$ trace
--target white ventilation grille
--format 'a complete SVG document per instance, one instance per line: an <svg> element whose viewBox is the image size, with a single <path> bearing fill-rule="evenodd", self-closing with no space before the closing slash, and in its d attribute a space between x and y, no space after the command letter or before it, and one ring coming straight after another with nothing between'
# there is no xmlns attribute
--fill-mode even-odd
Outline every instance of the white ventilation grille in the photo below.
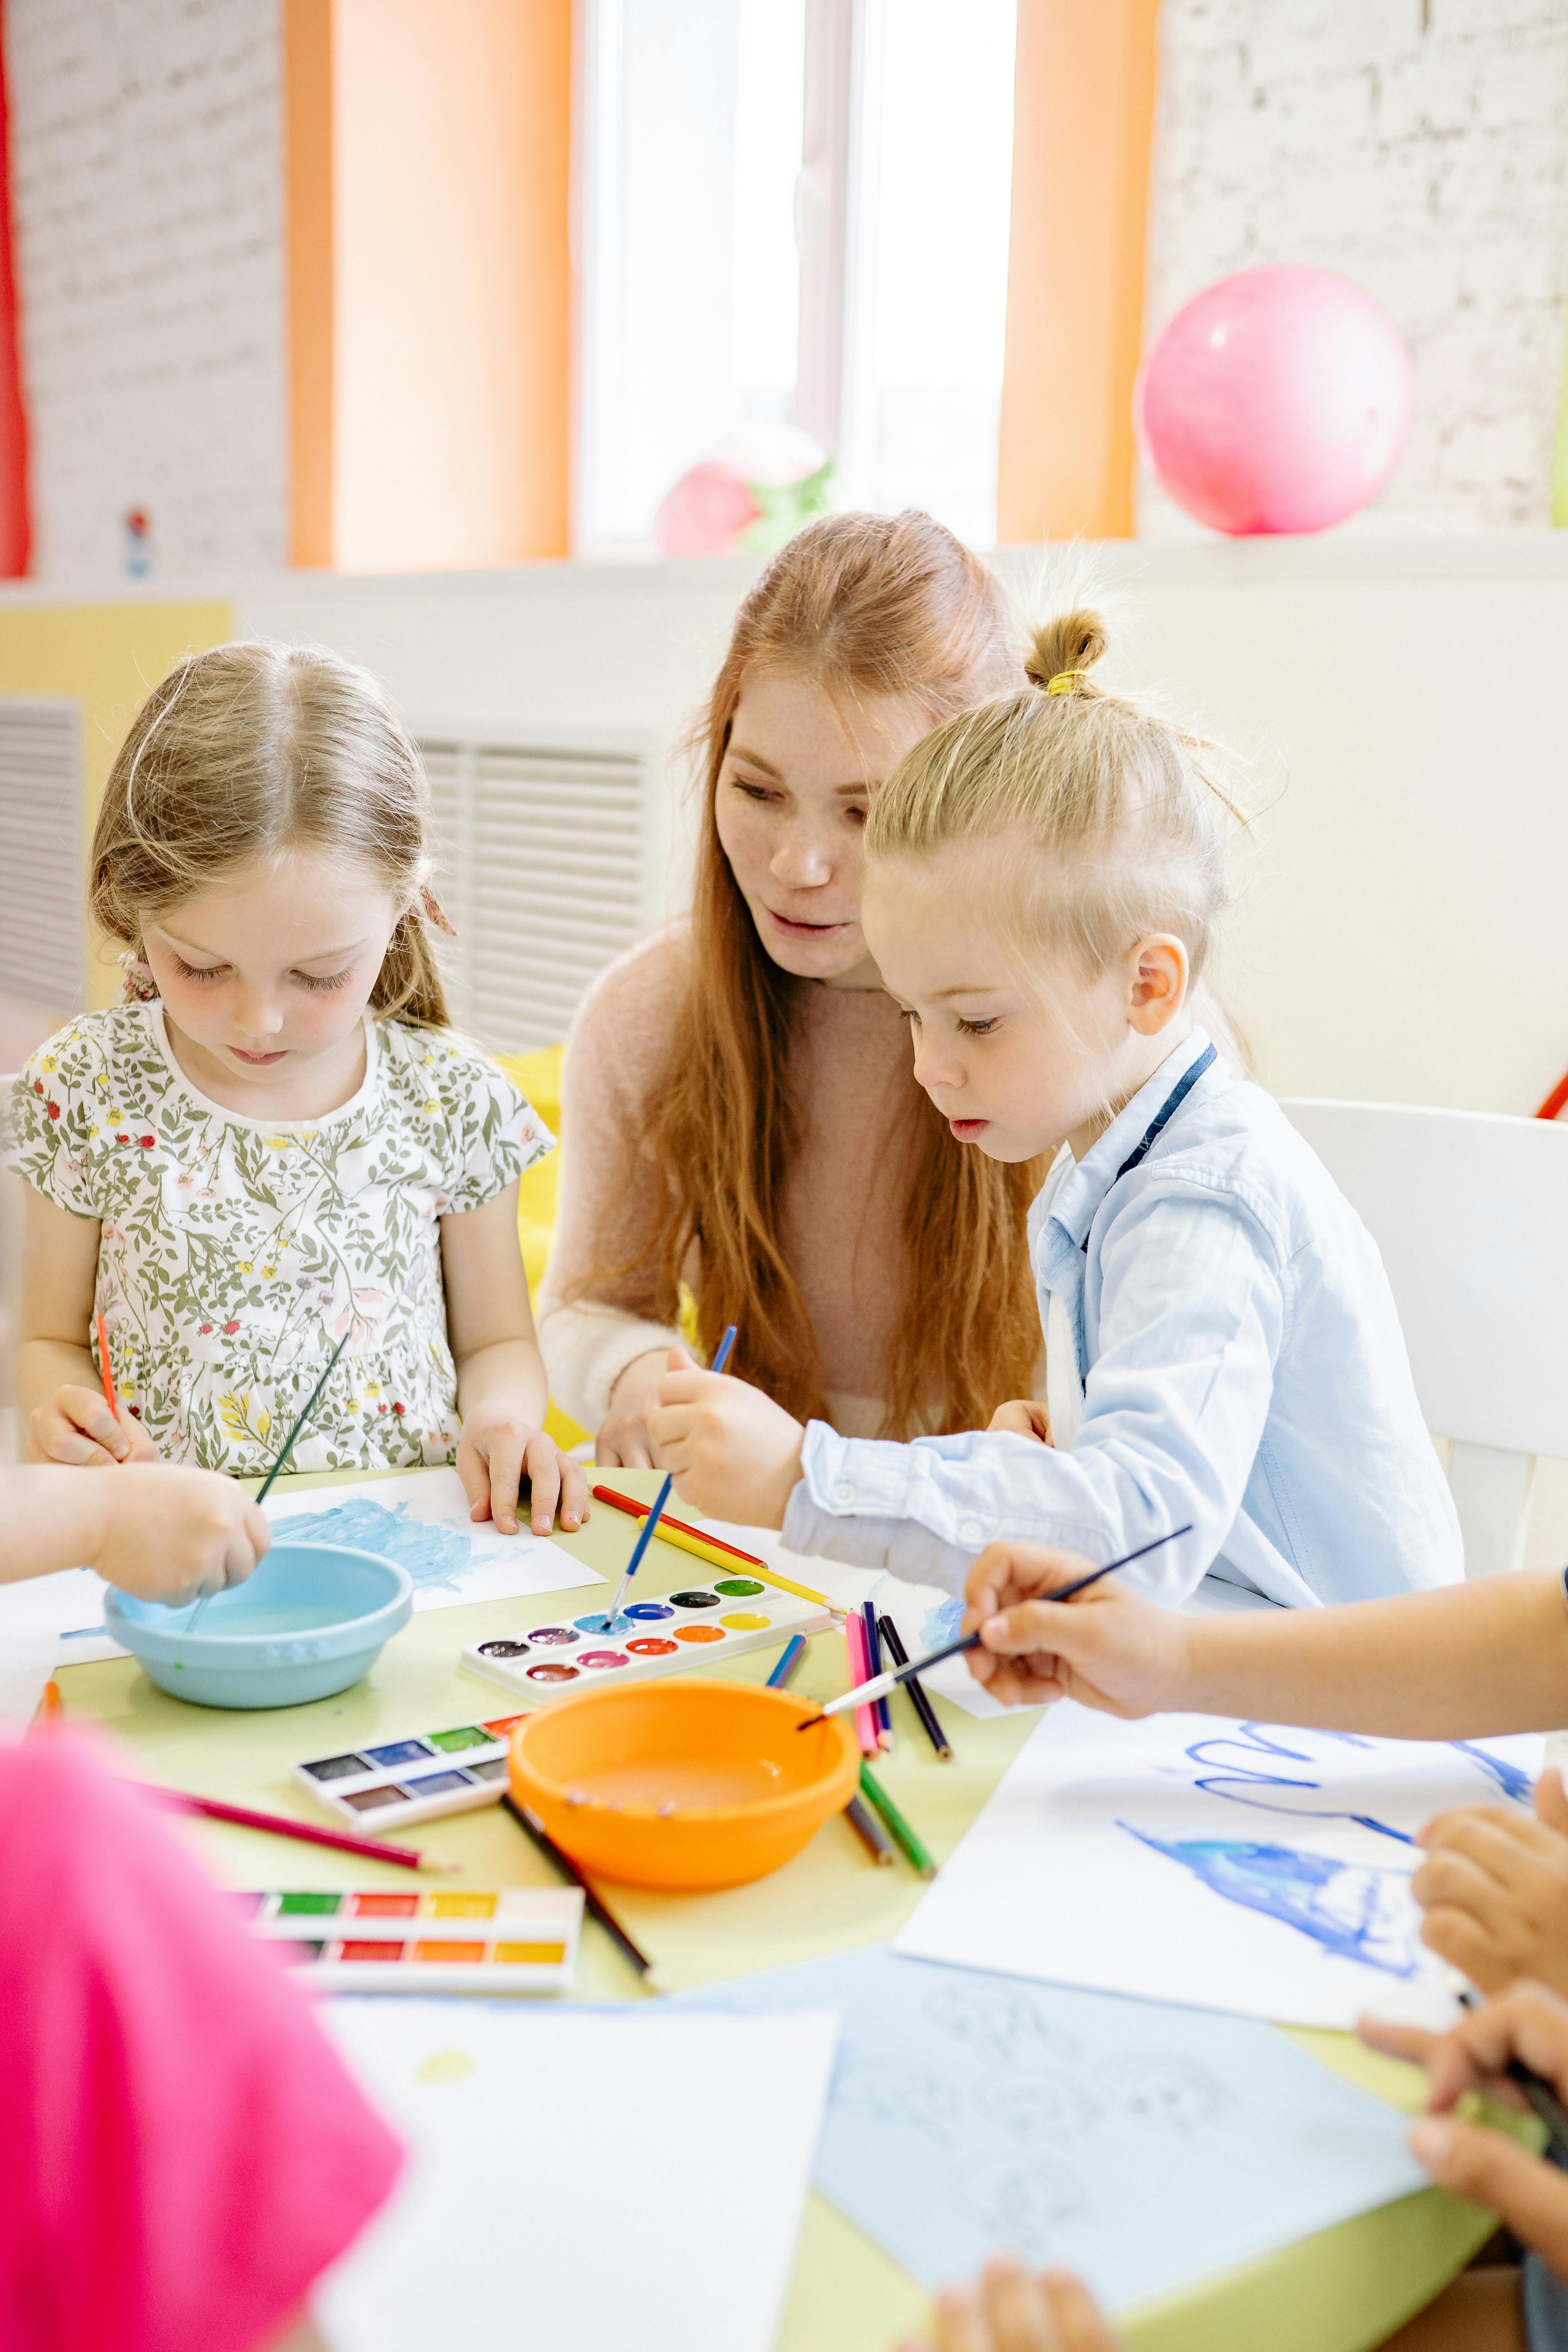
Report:
<svg viewBox="0 0 1568 2352"><path fill-rule="evenodd" d="M637 751L563 749L429 733L419 741L435 801L437 891L458 936L443 955L456 1023L492 1052L518 1054L563 1039L580 998L597 972L640 935L645 873L647 763Z"/></svg>
<svg viewBox="0 0 1568 2352"><path fill-rule="evenodd" d="M0 991L65 1015L80 1003L84 966L82 799L79 707L74 701L0 696L0 877L6 909L0 920Z"/></svg>

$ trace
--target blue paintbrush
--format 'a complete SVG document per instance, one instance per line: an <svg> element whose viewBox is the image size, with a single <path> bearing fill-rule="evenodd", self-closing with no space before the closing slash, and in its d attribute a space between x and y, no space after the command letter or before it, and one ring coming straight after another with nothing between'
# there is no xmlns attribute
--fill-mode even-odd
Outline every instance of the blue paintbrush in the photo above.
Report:
<svg viewBox="0 0 1568 2352"><path fill-rule="evenodd" d="M607 1634L614 1629L620 1615L626 1593L641 1563L672 1490L673 1473L666 1476L644 1523L629 1561L616 1592L611 1609L606 1612L600 1630ZM724 1370L737 1336L737 1326L731 1325L725 1328L710 1368L716 1374Z"/></svg>

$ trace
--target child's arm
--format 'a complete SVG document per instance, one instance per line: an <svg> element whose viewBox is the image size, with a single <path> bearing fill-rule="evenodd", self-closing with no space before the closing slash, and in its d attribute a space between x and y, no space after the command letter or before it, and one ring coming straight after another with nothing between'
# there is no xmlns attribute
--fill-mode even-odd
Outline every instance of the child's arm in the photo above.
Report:
<svg viewBox="0 0 1568 2352"><path fill-rule="evenodd" d="M92 1567L110 1583L144 1599L176 1604L245 1580L269 1548L270 1531L263 1511L230 1480L207 1471L138 1463L102 1478L82 1480L63 1465L0 1471L0 1583L79 1566Z"/></svg>
<svg viewBox="0 0 1568 2352"><path fill-rule="evenodd" d="M1110 1577L1063 1606L1045 1597L1093 1564L1025 1542L988 1547L969 1573L965 1630L982 1629L984 1647L971 1655L971 1671L1006 1704L1066 1697L1126 1718L1169 1711L1210 1713L1400 1738L1443 1739L1555 1728L1568 1719L1568 1602L1557 1573L1517 1573L1472 1583L1316 1611L1248 1611L1227 1616L1190 1617L1151 1605Z"/></svg>
<svg viewBox="0 0 1568 2352"><path fill-rule="evenodd" d="M458 1401L463 1426L457 1461L475 1519L491 1517L501 1533L516 1533L520 1483L526 1476L531 1490L531 1524L534 1534L549 1535L559 1500L563 1528L574 1531L587 1516L586 1480L581 1465L569 1460L541 1428L548 1404L548 1383L537 1340L517 1232L518 1185L515 1181L479 1206L439 1220L448 1335L458 1375Z"/></svg>
<svg viewBox="0 0 1568 2352"><path fill-rule="evenodd" d="M73 1215L29 1186L26 1192L21 1335L15 1369L17 1401L32 1460L101 1466L126 1460L157 1461L157 1447L132 1415L110 1413L88 1340L94 1302L100 1230L99 1221Z"/></svg>

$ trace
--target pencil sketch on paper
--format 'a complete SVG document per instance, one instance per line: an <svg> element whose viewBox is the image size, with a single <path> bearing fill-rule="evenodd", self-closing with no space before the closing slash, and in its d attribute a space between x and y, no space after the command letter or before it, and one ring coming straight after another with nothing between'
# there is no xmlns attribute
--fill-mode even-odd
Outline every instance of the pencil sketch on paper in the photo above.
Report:
<svg viewBox="0 0 1568 2352"><path fill-rule="evenodd" d="M286 1539L343 1545L375 1552L405 1568L416 1589L457 1585L460 1573L470 1565L475 1549L459 1528L415 1517L404 1503L382 1504L361 1492L326 1508L295 1513L279 1526Z"/></svg>
<svg viewBox="0 0 1568 2352"><path fill-rule="evenodd" d="M1050 2258L1065 2225L1092 2220L1094 2211L1078 2179L1056 2165L1032 2160L1026 2166L1002 2160L962 2168L951 2177L951 2193L959 2209L982 2227L993 2243L1007 2245L1037 2261Z"/></svg>
<svg viewBox="0 0 1568 2352"><path fill-rule="evenodd" d="M1226 1901L1269 1916L1315 1941L1325 1951L1405 1979L1415 1976L1420 1962L1407 1874L1371 1868L1282 1845L1219 1839L1162 1840L1123 1821L1117 1825L1145 1846L1188 1869L1205 1887Z"/></svg>

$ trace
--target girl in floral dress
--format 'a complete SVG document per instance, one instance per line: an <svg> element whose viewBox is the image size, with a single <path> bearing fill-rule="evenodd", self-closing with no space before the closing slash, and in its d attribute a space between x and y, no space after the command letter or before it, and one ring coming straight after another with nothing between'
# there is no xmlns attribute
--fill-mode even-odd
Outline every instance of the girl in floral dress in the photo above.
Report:
<svg viewBox="0 0 1568 2352"><path fill-rule="evenodd" d="M521 1484L531 1485L533 1530L586 1517L584 1477L541 1430L548 1396L515 1230L518 1177L553 1140L499 1067L452 1034L430 930L445 924L427 887L428 793L413 744L371 677L325 652L240 643L181 662L139 710L107 784L93 845L89 896L95 919L126 950L127 1003L72 1021L32 1058L16 1083L17 1164L28 1185L26 1287L16 1377L32 1458L88 1465L163 1457L247 1476L265 1473L341 1337L349 1340L291 1459L299 1470L457 1463L475 1517L515 1531ZM96 1351L101 1315L123 1411L118 1422L105 1404Z"/></svg>

